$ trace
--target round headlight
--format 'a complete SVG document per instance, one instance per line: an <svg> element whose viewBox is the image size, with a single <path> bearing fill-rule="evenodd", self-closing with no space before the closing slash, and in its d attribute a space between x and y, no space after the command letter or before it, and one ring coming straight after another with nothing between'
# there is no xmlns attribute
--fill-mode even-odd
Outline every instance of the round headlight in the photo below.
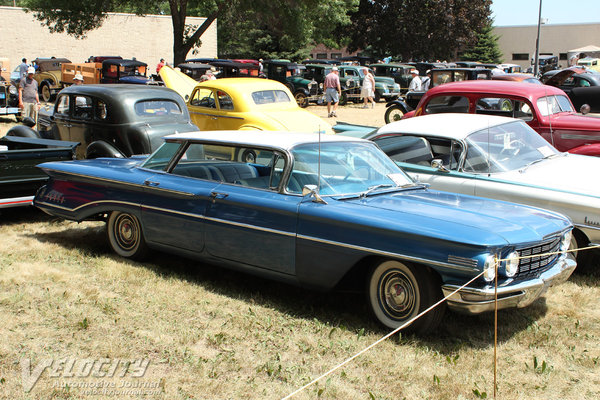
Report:
<svg viewBox="0 0 600 400"><path fill-rule="evenodd" d="M16 87L17 86L11 85L10 85L9 89L9 93L13 95L16 95L18 91Z"/></svg>
<svg viewBox="0 0 600 400"><path fill-rule="evenodd" d="M519 255L515 250L508 255L506 260L505 263L505 272L507 277L511 277L515 276L518 272L519 266Z"/></svg>
<svg viewBox="0 0 600 400"><path fill-rule="evenodd" d="M494 255L488 255L485 261L484 266L483 277L485 281L490 282L494 280L496 272L495 257Z"/></svg>
<svg viewBox="0 0 600 400"><path fill-rule="evenodd" d="M323 83L320 83L319 86L320 89L323 89Z"/></svg>
<svg viewBox="0 0 600 400"><path fill-rule="evenodd" d="M568 231L563 237L561 241L560 247L560 251L564 251L562 252L569 250L571 244L572 238L572 231Z"/></svg>

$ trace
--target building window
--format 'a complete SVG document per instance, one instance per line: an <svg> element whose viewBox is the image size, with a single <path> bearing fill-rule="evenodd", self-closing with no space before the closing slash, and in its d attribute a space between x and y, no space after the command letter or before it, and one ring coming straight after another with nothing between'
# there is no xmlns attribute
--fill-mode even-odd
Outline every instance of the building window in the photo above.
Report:
<svg viewBox="0 0 600 400"><path fill-rule="evenodd" d="M559 53L559 59L562 60L567 60L568 58L568 57L567 53Z"/></svg>
<svg viewBox="0 0 600 400"><path fill-rule="evenodd" d="M317 53L316 58L319 59L327 59L327 53Z"/></svg>
<svg viewBox="0 0 600 400"><path fill-rule="evenodd" d="M337 59L342 57L342 53L331 53L331 59Z"/></svg>
<svg viewBox="0 0 600 400"><path fill-rule="evenodd" d="M512 60L529 60L529 54L527 53L513 53L512 56Z"/></svg>

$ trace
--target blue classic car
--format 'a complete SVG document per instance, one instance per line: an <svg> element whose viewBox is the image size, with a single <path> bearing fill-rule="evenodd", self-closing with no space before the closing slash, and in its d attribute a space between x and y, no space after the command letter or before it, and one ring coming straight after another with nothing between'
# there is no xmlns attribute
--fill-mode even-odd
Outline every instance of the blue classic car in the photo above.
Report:
<svg viewBox="0 0 600 400"><path fill-rule="evenodd" d="M37 193L34 204L49 214L77 221L89 219L106 220L108 241L116 254L139 260L151 248L212 262L282 281L320 290L331 290L349 275L366 285L367 300L377 320L391 329L399 326L473 278L482 275L448 300L449 308L474 314L494 309L494 279L497 270L499 308L524 307L543 294L550 285L567 280L577 263L567 254L547 253L564 251L570 243L571 223L560 214L505 202L430 190L416 183L371 141L339 136L276 132L219 131L174 134L166 137L163 145L147 158L103 159L44 163L39 166L50 176L49 183ZM409 326L415 332L432 331L439 323L445 309L439 306ZM252 153L251 162L238 162L240 154ZM495 257L504 259L496 270Z"/></svg>

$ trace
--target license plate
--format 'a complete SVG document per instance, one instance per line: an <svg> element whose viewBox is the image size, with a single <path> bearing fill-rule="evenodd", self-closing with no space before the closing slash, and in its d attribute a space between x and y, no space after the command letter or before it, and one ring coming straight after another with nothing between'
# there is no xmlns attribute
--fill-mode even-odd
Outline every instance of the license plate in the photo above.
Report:
<svg viewBox="0 0 600 400"><path fill-rule="evenodd" d="M6 97L5 93L0 93L0 99L5 99Z"/></svg>

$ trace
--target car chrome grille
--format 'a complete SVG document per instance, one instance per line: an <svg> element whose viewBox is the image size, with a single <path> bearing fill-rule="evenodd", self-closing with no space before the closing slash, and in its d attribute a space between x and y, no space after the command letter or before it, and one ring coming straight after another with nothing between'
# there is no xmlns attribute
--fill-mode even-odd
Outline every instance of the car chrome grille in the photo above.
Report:
<svg viewBox="0 0 600 400"><path fill-rule="evenodd" d="M457 256L452 255L448 255L448 262L452 264L464 266L469 267L475 269L477 268L477 260L475 259L468 258Z"/></svg>
<svg viewBox="0 0 600 400"><path fill-rule="evenodd" d="M535 246L525 248L517 249L517 251L520 257L528 257L519 260L519 271L517 277L522 277L534 274L544 270L553 264L560 256L560 254L553 254L541 256L535 256L538 254L554 253L560 250L561 237L554 237Z"/></svg>

